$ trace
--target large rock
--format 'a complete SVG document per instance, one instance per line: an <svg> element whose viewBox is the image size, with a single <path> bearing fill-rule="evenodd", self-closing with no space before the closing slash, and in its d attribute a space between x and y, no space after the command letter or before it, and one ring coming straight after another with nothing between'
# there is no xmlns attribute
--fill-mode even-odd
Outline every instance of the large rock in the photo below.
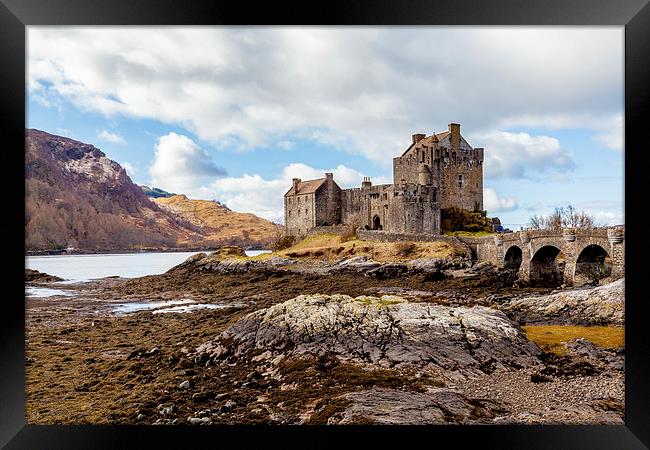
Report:
<svg viewBox="0 0 650 450"><path fill-rule="evenodd" d="M624 298L624 278L608 284L592 288L583 288L558 292L547 295L514 299L500 307L520 322L531 323L546 323L592 325L623 325L625 320Z"/></svg>
<svg viewBox="0 0 650 450"><path fill-rule="evenodd" d="M409 263L410 269L416 272L433 272L445 269L462 269L471 267L471 262L469 258L457 256L458 257L440 258L420 258L412 260Z"/></svg>
<svg viewBox="0 0 650 450"><path fill-rule="evenodd" d="M410 303L399 297L392 296L374 297L363 296L355 298L345 295L317 295L300 296L269 308L256 311L240 319L213 342L204 344L197 350L211 358L225 354L219 341L226 340L235 344L228 349L238 357L252 349L272 350L294 355L307 353L320 354L332 352L342 359L376 364L386 367L413 365L467 373L481 371L490 371L497 368L537 366L540 352L537 346L527 340L523 332L500 311L480 306L455 308L423 303Z"/></svg>
<svg viewBox="0 0 650 450"><path fill-rule="evenodd" d="M47 283L52 282L63 281L63 278L34 270L32 269L25 269L25 282L38 283Z"/></svg>
<svg viewBox="0 0 650 450"><path fill-rule="evenodd" d="M193 255L188 258L182 263L169 270L168 273L172 273L181 270L221 273L244 273L250 270L274 270L277 268L296 264L295 260L290 259L277 256L273 256L266 259L252 259L240 254L240 250L244 252L240 247L225 247L224 249L209 255L205 253L201 253Z"/></svg>
<svg viewBox="0 0 650 450"><path fill-rule="evenodd" d="M426 393L408 392L384 388L374 388L367 390L345 394L339 397L351 402L344 410L333 415L327 420L327 424L339 424L372 423L377 424L416 425L458 423L468 424L477 423L491 423L493 418L499 413L504 411L502 407L496 403L488 400L472 400L461 394L445 389L441 389Z"/></svg>

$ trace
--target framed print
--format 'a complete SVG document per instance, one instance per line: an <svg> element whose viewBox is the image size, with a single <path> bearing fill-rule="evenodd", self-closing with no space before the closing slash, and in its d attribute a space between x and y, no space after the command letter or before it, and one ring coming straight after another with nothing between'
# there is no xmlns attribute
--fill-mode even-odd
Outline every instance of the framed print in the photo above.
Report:
<svg viewBox="0 0 650 450"><path fill-rule="evenodd" d="M4 224L7 253L25 258L24 274L8 263L10 294L6 295L3 318L2 444L9 448L96 448L218 445L225 439L246 445L253 441L326 447L354 436L377 443L417 440L462 448L649 448L648 339L641 269L643 265L644 125L647 120L650 11L646 1L521 3L517 2L336 2L322 5L318 15L305 14L300 4L245 5L208 2L48 2L2 0L2 105L7 167L3 182L13 205Z"/></svg>

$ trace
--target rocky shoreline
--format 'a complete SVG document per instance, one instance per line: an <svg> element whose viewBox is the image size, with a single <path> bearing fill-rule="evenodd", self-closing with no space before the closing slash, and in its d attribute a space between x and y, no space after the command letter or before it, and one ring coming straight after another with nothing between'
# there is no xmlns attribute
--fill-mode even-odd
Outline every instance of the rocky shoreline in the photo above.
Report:
<svg viewBox="0 0 650 450"><path fill-rule="evenodd" d="M621 424L624 420L624 348L601 348L582 338L567 340L562 354L549 353L531 341L521 327L526 324L600 325L615 328L624 324L624 280L592 288L554 290L521 285L510 272L476 265L461 257L405 261L375 261L365 256L318 262L275 256L257 259L219 252L195 255L164 274L133 279L107 279L56 287L75 291L75 296L27 297L27 422L40 424L59 423L177 424L199 425L248 423L281 424L507 424L512 423ZM137 305L125 313L123 305Z"/></svg>

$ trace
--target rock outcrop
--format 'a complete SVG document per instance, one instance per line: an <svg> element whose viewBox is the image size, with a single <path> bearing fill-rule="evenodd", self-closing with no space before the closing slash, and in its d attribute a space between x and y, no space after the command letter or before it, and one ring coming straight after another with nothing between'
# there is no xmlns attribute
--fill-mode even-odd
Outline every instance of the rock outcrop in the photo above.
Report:
<svg viewBox="0 0 650 450"><path fill-rule="evenodd" d="M25 282L38 283L45 283L52 282L63 281L63 278L38 271L38 270L29 269L25 269Z"/></svg>
<svg viewBox="0 0 650 450"><path fill-rule="evenodd" d="M624 278L605 285L592 288L583 288L557 292L547 295L512 299L500 308L521 323L534 324L550 323L559 324L594 325L623 325L625 320L624 298Z"/></svg>
<svg viewBox="0 0 650 450"><path fill-rule="evenodd" d="M503 407L492 401L471 399L461 394L445 389L438 389L426 393L410 392L384 388L374 388L367 390L345 394L339 397L350 402L344 410L335 414L328 418L327 424L348 424L363 423L397 425L415 425L461 423L466 424L491 423L496 415L504 411Z"/></svg>
<svg viewBox="0 0 650 450"><path fill-rule="evenodd" d="M537 346L527 340L523 332L500 311L480 306L454 308L424 303L409 303L400 297L392 296L375 297L365 296L353 298L346 295L301 295L286 302L253 312L239 320L213 341L199 347L196 352L206 358L220 358L231 353L240 356L253 349L279 351L286 355L317 354L332 353L343 360L374 364L385 367L416 366L468 374L474 372L488 372L498 368L516 368L537 366L540 352Z"/></svg>

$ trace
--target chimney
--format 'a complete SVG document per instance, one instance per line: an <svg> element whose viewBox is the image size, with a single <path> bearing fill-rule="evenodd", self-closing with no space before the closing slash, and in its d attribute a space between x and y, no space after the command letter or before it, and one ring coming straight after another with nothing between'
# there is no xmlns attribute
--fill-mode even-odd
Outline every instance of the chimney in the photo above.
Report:
<svg viewBox="0 0 650 450"><path fill-rule="evenodd" d="M457 151L460 147L460 124L455 123L451 123L447 126L449 127L449 131L451 135L451 139L452 149Z"/></svg>
<svg viewBox="0 0 650 450"><path fill-rule="evenodd" d="M299 178L293 178L293 183L294 195L298 193L298 185L301 181L301 179Z"/></svg>
<svg viewBox="0 0 650 450"><path fill-rule="evenodd" d="M333 181L333 173L325 173L325 177L327 181Z"/></svg>
<svg viewBox="0 0 650 450"><path fill-rule="evenodd" d="M362 184L362 188L370 188L372 185L370 178L371 177L364 177Z"/></svg>
<svg viewBox="0 0 650 450"><path fill-rule="evenodd" d="M412 143L414 144L425 138L425 134L413 134L412 137Z"/></svg>

